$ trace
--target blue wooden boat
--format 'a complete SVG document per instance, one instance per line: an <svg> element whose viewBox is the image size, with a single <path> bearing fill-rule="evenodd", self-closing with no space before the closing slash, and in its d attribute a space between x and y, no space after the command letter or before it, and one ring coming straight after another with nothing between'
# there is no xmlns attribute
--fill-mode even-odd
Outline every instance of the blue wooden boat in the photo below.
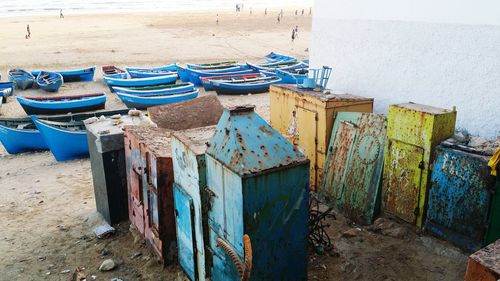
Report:
<svg viewBox="0 0 500 281"><path fill-rule="evenodd" d="M4 89L0 89L0 97L2 98L2 102L0 104L2 103L6 103L7 101L7 97L11 95L12 95L12 88L6 88Z"/></svg>
<svg viewBox="0 0 500 281"><path fill-rule="evenodd" d="M156 77L161 76L170 75L174 74L177 75L177 73L172 71L160 70L127 70L127 71L131 78L141 78Z"/></svg>
<svg viewBox="0 0 500 281"><path fill-rule="evenodd" d="M122 79L126 79L127 77L127 72L113 65L108 65L106 66L102 66L103 77L116 78Z"/></svg>
<svg viewBox="0 0 500 281"><path fill-rule="evenodd" d="M188 69L190 82L191 81L195 86L202 86L202 83L201 78L204 77L208 77L224 75L238 75L256 73L256 71L252 69L243 69L239 66L238 66L230 68L215 70L213 70L209 71L211 72L192 69Z"/></svg>
<svg viewBox="0 0 500 281"><path fill-rule="evenodd" d="M36 116L32 116L33 123L34 123L57 161L63 161L88 157L89 154L87 141L85 127L83 122L77 122L73 123L69 122L62 122L42 120L37 118Z"/></svg>
<svg viewBox="0 0 500 281"><path fill-rule="evenodd" d="M189 92L194 90L194 85L191 83L182 83L178 84L169 84L152 86L134 87L113 87L113 90L118 93L133 95L143 96L148 95L164 95L182 93Z"/></svg>
<svg viewBox="0 0 500 281"><path fill-rule="evenodd" d="M16 88L18 89L25 90L32 87L35 80L35 76L34 76L29 72L22 69L10 69L8 72L9 77L9 81L14 82Z"/></svg>
<svg viewBox="0 0 500 281"><path fill-rule="evenodd" d="M228 68L229 67L237 66L237 62L235 61L223 61L221 62L210 63L198 64L187 64L187 67L191 69L205 70L216 69Z"/></svg>
<svg viewBox="0 0 500 281"><path fill-rule="evenodd" d="M264 55L264 59L269 62L274 62L287 60L294 59L296 58L289 56L280 54L278 53L272 52L265 56Z"/></svg>
<svg viewBox="0 0 500 281"><path fill-rule="evenodd" d="M37 114L62 114L71 112L74 113L104 109L106 100L106 93L97 93L93 94L90 94L71 96L43 97L27 97L17 96L16 98L28 115Z"/></svg>
<svg viewBox="0 0 500 281"><path fill-rule="evenodd" d="M182 82L190 82L189 75L190 77L190 74L187 67L184 67L176 63L177 73L179 77Z"/></svg>
<svg viewBox="0 0 500 281"><path fill-rule="evenodd" d="M231 75L223 75L207 77L202 77L201 79L203 87L205 91L209 91L214 90L212 83L213 80L220 81L231 81L245 79L248 81L249 79L253 79L261 77L262 77L266 76L260 73L250 73L252 74Z"/></svg>
<svg viewBox="0 0 500 281"><path fill-rule="evenodd" d="M9 89L11 89L12 92L15 86L14 82L10 82L12 81L8 82L0 82L0 90Z"/></svg>
<svg viewBox="0 0 500 281"><path fill-rule="evenodd" d="M126 67L126 71L142 71L146 72L149 71L168 71L173 72L177 71L177 65L175 64L170 64L162 66L145 68L131 67Z"/></svg>
<svg viewBox="0 0 500 281"><path fill-rule="evenodd" d="M50 149L40 132L35 125L30 117L24 117L22 118L0 118L0 141L9 154L13 154L31 151L44 150ZM129 108L124 110L118 110L95 112L89 113L69 114L57 116L38 116L38 119L61 122L71 123L82 122L82 121L92 117L103 116L110 116L118 114L128 114Z"/></svg>
<svg viewBox="0 0 500 281"><path fill-rule="evenodd" d="M279 64L276 65L266 66L249 63L246 64L252 69L260 71L275 72L276 69L287 70L291 70L295 69L308 67L307 63L301 62L295 62L291 63Z"/></svg>
<svg viewBox="0 0 500 281"><path fill-rule="evenodd" d="M259 70L259 74L260 73L265 76L268 77L276 77L277 75L275 71Z"/></svg>
<svg viewBox="0 0 500 281"><path fill-rule="evenodd" d="M51 71L61 74L63 78L64 82L84 82L93 81L93 79L95 72L96 66L82 69L67 70L59 71ZM38 76L41 71L33 71L31 72L34 76Z"/></svg>
<svg viewBox="0 0 500 281"><path fill-rule="evenodd" d="M184 101L196 98L198 95L198 89L190 92L184 93L163 95L143 96L134 95L118 93L117 94L120 99L126 106L130 108L145 109L153 106L171 103L177 102Z"/></svg>
<svg viewBox="0 0 500 281"><path fill-rule="evenodd" d="M270 85L280 83L281 79L277 77L264 77L248 81L234 81L230 82L226 81L213 81L212 83L215 90L219 95L235 95L252 94L268 92Z"/></svg>
<svg viewBox="0 0 500 281"><path fill-rule="evenodd" d="M308 73L308 69L306 68L299 68L301 69L290 70L286 70L276 69L276 73L277 77L281 78L283 84L302 84L305 78L306 79L307 79Z"/></svg>
<svg viewBox="0 0 500 281"><path fill-rule="evenodd" d="M107 77L102 78L110 88L113 92L112 86L121 87L129 87L146 86L150 86L175 83L177 79L177 74L169 74L171 75L157 76L159 77L137 78L126 79Z"/></svg>
<svg viewBox="0 0 500 281"><path fill-rule="evenodd" d="M61 74L54 72L50 72L42 71L38 73L36 80L36 84L42 89L49 92L57 92L59 89L63 84L63 78Z"/></svg>

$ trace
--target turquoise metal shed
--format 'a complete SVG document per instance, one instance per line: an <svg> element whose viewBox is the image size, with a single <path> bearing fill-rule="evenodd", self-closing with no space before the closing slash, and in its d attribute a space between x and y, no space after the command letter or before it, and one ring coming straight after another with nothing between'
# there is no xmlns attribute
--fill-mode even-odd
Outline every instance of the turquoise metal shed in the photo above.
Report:
<svg viewBox="0 0 500 281"><path fill-rule="evenodd" d="M206 155L207 175L207 188L210 194L210 209L208 215L210 246L213 256L212 281L240 280L240 274L234 264L235 258L243 260L245 256L243 236L250 236L253 259L249 280L307 280L307 255L309 178L309 160L282 136L254 112L254 108L247 106L225 110L217 126L216 133L209 143Z"/></svg>

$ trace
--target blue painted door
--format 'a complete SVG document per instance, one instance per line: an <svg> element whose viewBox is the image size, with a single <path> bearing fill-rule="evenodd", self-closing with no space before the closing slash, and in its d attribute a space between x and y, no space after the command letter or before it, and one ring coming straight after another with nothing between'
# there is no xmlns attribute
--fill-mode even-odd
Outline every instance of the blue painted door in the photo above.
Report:
<svg viewBox="0 0 500 281"><path fill-rule="evenodd" d="M426 230L434 234L451 241L460 247L469 251L476 251L481 247L487 227L492 185L489 179L487 163L488 158L483 156L447 147L439 146L436 150L436 159L433 165L426 226Z"/></svg>
<svg viewBox="0 0 500 281"><path fill-rule="evenodd" d="M177 242L179 250L179 262L182 267L191 280L197 280L196 262L194 249L196 244L195 238L193 234L193 225L194 207L192 198L178 185L174 183L174 199L177 233Z"/></svg>

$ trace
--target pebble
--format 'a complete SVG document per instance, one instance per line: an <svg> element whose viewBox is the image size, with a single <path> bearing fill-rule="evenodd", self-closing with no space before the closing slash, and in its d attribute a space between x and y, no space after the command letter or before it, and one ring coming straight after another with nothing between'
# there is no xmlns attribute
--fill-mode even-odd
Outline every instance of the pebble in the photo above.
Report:
<svg viewBox="0 0 500 281"><path fill-rule="evenodd" d="M114 263L113 259L105 259L101 265L100 264L99 270L102 271L108 271L113 270L116 266L115 261Z"/></svg>
<svg viewBox="0 0 500 281"><path fill-rule="evenodd" d="M359 234L361 230L357 228L352 228L342 233L342 237L349 238L355 237Z"/></svg>
<svg viewBox="0 0 500 281"><path fill-rule="evenodd" d="M71 270L67 269L62 271L59 273L64 274L71 272L69 271Z"/></svg>

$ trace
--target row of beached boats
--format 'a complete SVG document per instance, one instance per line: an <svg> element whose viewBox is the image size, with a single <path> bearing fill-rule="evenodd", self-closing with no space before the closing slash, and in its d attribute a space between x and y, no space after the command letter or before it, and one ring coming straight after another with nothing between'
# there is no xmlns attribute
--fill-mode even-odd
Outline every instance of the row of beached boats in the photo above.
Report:
<svg viewBox="0 0 500 281"><path fill-rule="evenodd" d="M280 83L299 84L307 77L308 62L287 56L271 53L265 57L266 62L255 64L241 64L231 61L206 64L188 64L184 65L174 64L149 68L127 68L123 69L113 66L102 66L104 83L130 108L144 109L156 105L195 99L200 91L195 86L202 86L207 91L215 91L219 94L245 94L267 92L271 84ZM15 96L29 117L19 118L0 118L0 140L9 154L50 149L58 161L80 158L89 154L83 120L97 116L127 115L128 110L106 111L87 113L83 112L105 109L106 93L96 93L75 96L39 96L35 97ZM9 71L9 82L0 82L0 99L11 94L14 89L27 89L36 85L41 88L38 77L48 84L57 79L62 82L93 81L95 67L78 70L51 72L42 71L30 72L18 69ZM62 114L54 116L47 115Z"/></svg>
<svg viewBox="0 0 500 281"><path fill-rule="evenodd" d="M21 69L10 69L8 72L9 81L13 83L15 88L18 89L25 90L33 87L35 88L39 88L48 92L57 92L63 84L65 82L84 82L93 81L96 67L90 67L83 69L68 70L62 71L31 71L31 72Z"/></svg>

